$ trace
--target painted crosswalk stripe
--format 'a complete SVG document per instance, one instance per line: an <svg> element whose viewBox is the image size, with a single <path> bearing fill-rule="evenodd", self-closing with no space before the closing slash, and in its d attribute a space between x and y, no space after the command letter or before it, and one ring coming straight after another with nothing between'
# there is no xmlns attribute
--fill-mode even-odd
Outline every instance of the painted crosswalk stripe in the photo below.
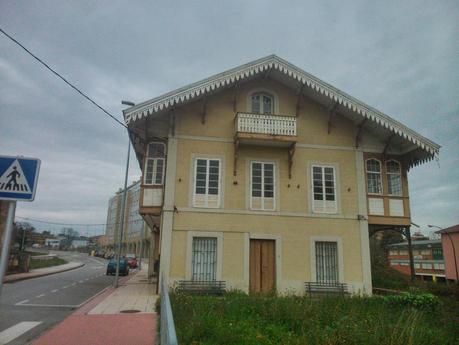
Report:
<svg viewBox="0 0 459 345"><path fill-rule="evenodd" d="M45 294L39 294L41 295L37 295L36 298L40 298L45 296Z"/></svg>
<svg viewBox="0 0 459 345"><path fill-rule="evenodd" d="M21 322L1 332L0 333L0 344L6 344L10 342L40 324L42 323L40 322L36 322L28 321L26 322Z"/></svg>
<svg viewBox="0 0 459 345"><path fill-rule="evenodd" d="M55 290L51 290L51 293L54 293L58 291L58 289L53 289Z"/></svg>
<svg viewBox="0 0 459 345"><path fill-rule="evenodd" d="M27 299L16 303L15 305L19 305L29 302L29 299Z"/></svg>

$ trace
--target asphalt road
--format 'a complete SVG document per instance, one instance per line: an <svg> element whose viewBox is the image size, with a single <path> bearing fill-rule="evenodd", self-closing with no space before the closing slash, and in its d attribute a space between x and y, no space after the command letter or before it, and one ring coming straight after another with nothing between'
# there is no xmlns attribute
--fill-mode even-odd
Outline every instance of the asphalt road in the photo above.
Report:
<svg viewBox="0 0 459 345"><path fill-rule="evenodd" d="M86 263L83 267L69 271L42 277L30 279L8 284L4 284L0 301L0 334L10 333L17 337L8 343L9 345L18 344L28 344L67 316L74 310L112 284L113 276L105 276L107 260L73 252L54 252L67 261L74 261Z"/></svg>

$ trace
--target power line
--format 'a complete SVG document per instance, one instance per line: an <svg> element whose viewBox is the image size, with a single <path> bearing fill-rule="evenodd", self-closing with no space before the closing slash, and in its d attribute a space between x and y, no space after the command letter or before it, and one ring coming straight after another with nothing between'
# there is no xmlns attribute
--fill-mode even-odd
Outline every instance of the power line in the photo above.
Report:
<svg viewBox="0 0 459 345"><path fill-rule="evenodd" d="M113 225L117 225L121 224L120 222L110 223L63 223L47 221L28 217L15 216L17 218L34 222L49 224L53 225L72 226L102 226ZM144 222L144 220L143 219L139 219L137 220L133 220L126 222L129 223Z"/></svg>
<svg viewBox="0 0 459 345"><path fill-rule="evenodd" d="M77 87L70 82L64 77L56 71L41 59L38 57L22 44L10 35L0 28L0 30L3 34L20 47L30 55L44 66L56 76L62 80L82 96L90 102L97 107L107 115L125 128L129 130L127 126L108 111L91 98Z"/></svg>

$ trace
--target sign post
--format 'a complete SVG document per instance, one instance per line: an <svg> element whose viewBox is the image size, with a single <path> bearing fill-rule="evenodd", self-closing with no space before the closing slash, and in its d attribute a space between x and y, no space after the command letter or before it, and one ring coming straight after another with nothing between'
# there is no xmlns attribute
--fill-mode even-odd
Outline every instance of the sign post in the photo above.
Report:
<svg viewBox="0 0 459 345"><path fill-rule="evenodd" d="M1 254L0 265L0 296L2 288L4 276L5 276L9 260L9 250L13 228L16 206L16 201L33 201L35 196L40 165L40 159L20 157L0 156L0 200L6 200L8 204L8 209Z"/></svg>

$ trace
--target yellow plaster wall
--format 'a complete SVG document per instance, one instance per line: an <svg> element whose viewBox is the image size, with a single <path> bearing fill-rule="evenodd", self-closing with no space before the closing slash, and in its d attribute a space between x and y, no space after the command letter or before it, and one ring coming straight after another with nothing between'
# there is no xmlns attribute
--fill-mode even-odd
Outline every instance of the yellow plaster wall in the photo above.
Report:
<svg viewBox="0 0 459 345"><path fill-rule="evenodd" d="M178 212L174 214L170 276L172 282L186 277L186 254L187 231L223 232L223 248L222 279L226 280L229 286L248 290L247 276L244 272L248 270L247 253L247 238L254 234L266 234L281 237L281 285L277 288L286 291L290 286L302 291L303 282L311 280L311 256L310 249L312 236L329 236L340 237L343 245L344 281L352 283L361 288L362 274L357 198L356 157L354 150L301 147L301 145L323 145L353 147L355 138L355 128L351 121L339 116L334 118L331 134L327 134L329 115L325 108L308 99L302 99L298 120L298 134L299 144L296 149L292 171L292 179L288 178L287 149L258 146L241 146L237 166L237 176L233 176L234 145L232 141L234 133L234 115L232 104L235 90L228 90L207 98L205 121L202 125L203 102L199 101L175 110L176 120L176 135L178 139L175 202ZM193 159L196 155L222 158L222 198L221 209L195 211L192 207ZM275 160L277 168L277 208L274 216L262 211L254 212L249 210L249 195L248 162L252 159ZM337 166L339 214L330 216L317 216L310 212L310 166L312 162L331 163ZM280 114L295 114L297 99L295 91L269 79L254 81L242 85L238 91L237 111L247 111L247 102L250 91L262 87L269 90L277 96ZM198 140L189 136L208 138L208 140Z"/></svg>

